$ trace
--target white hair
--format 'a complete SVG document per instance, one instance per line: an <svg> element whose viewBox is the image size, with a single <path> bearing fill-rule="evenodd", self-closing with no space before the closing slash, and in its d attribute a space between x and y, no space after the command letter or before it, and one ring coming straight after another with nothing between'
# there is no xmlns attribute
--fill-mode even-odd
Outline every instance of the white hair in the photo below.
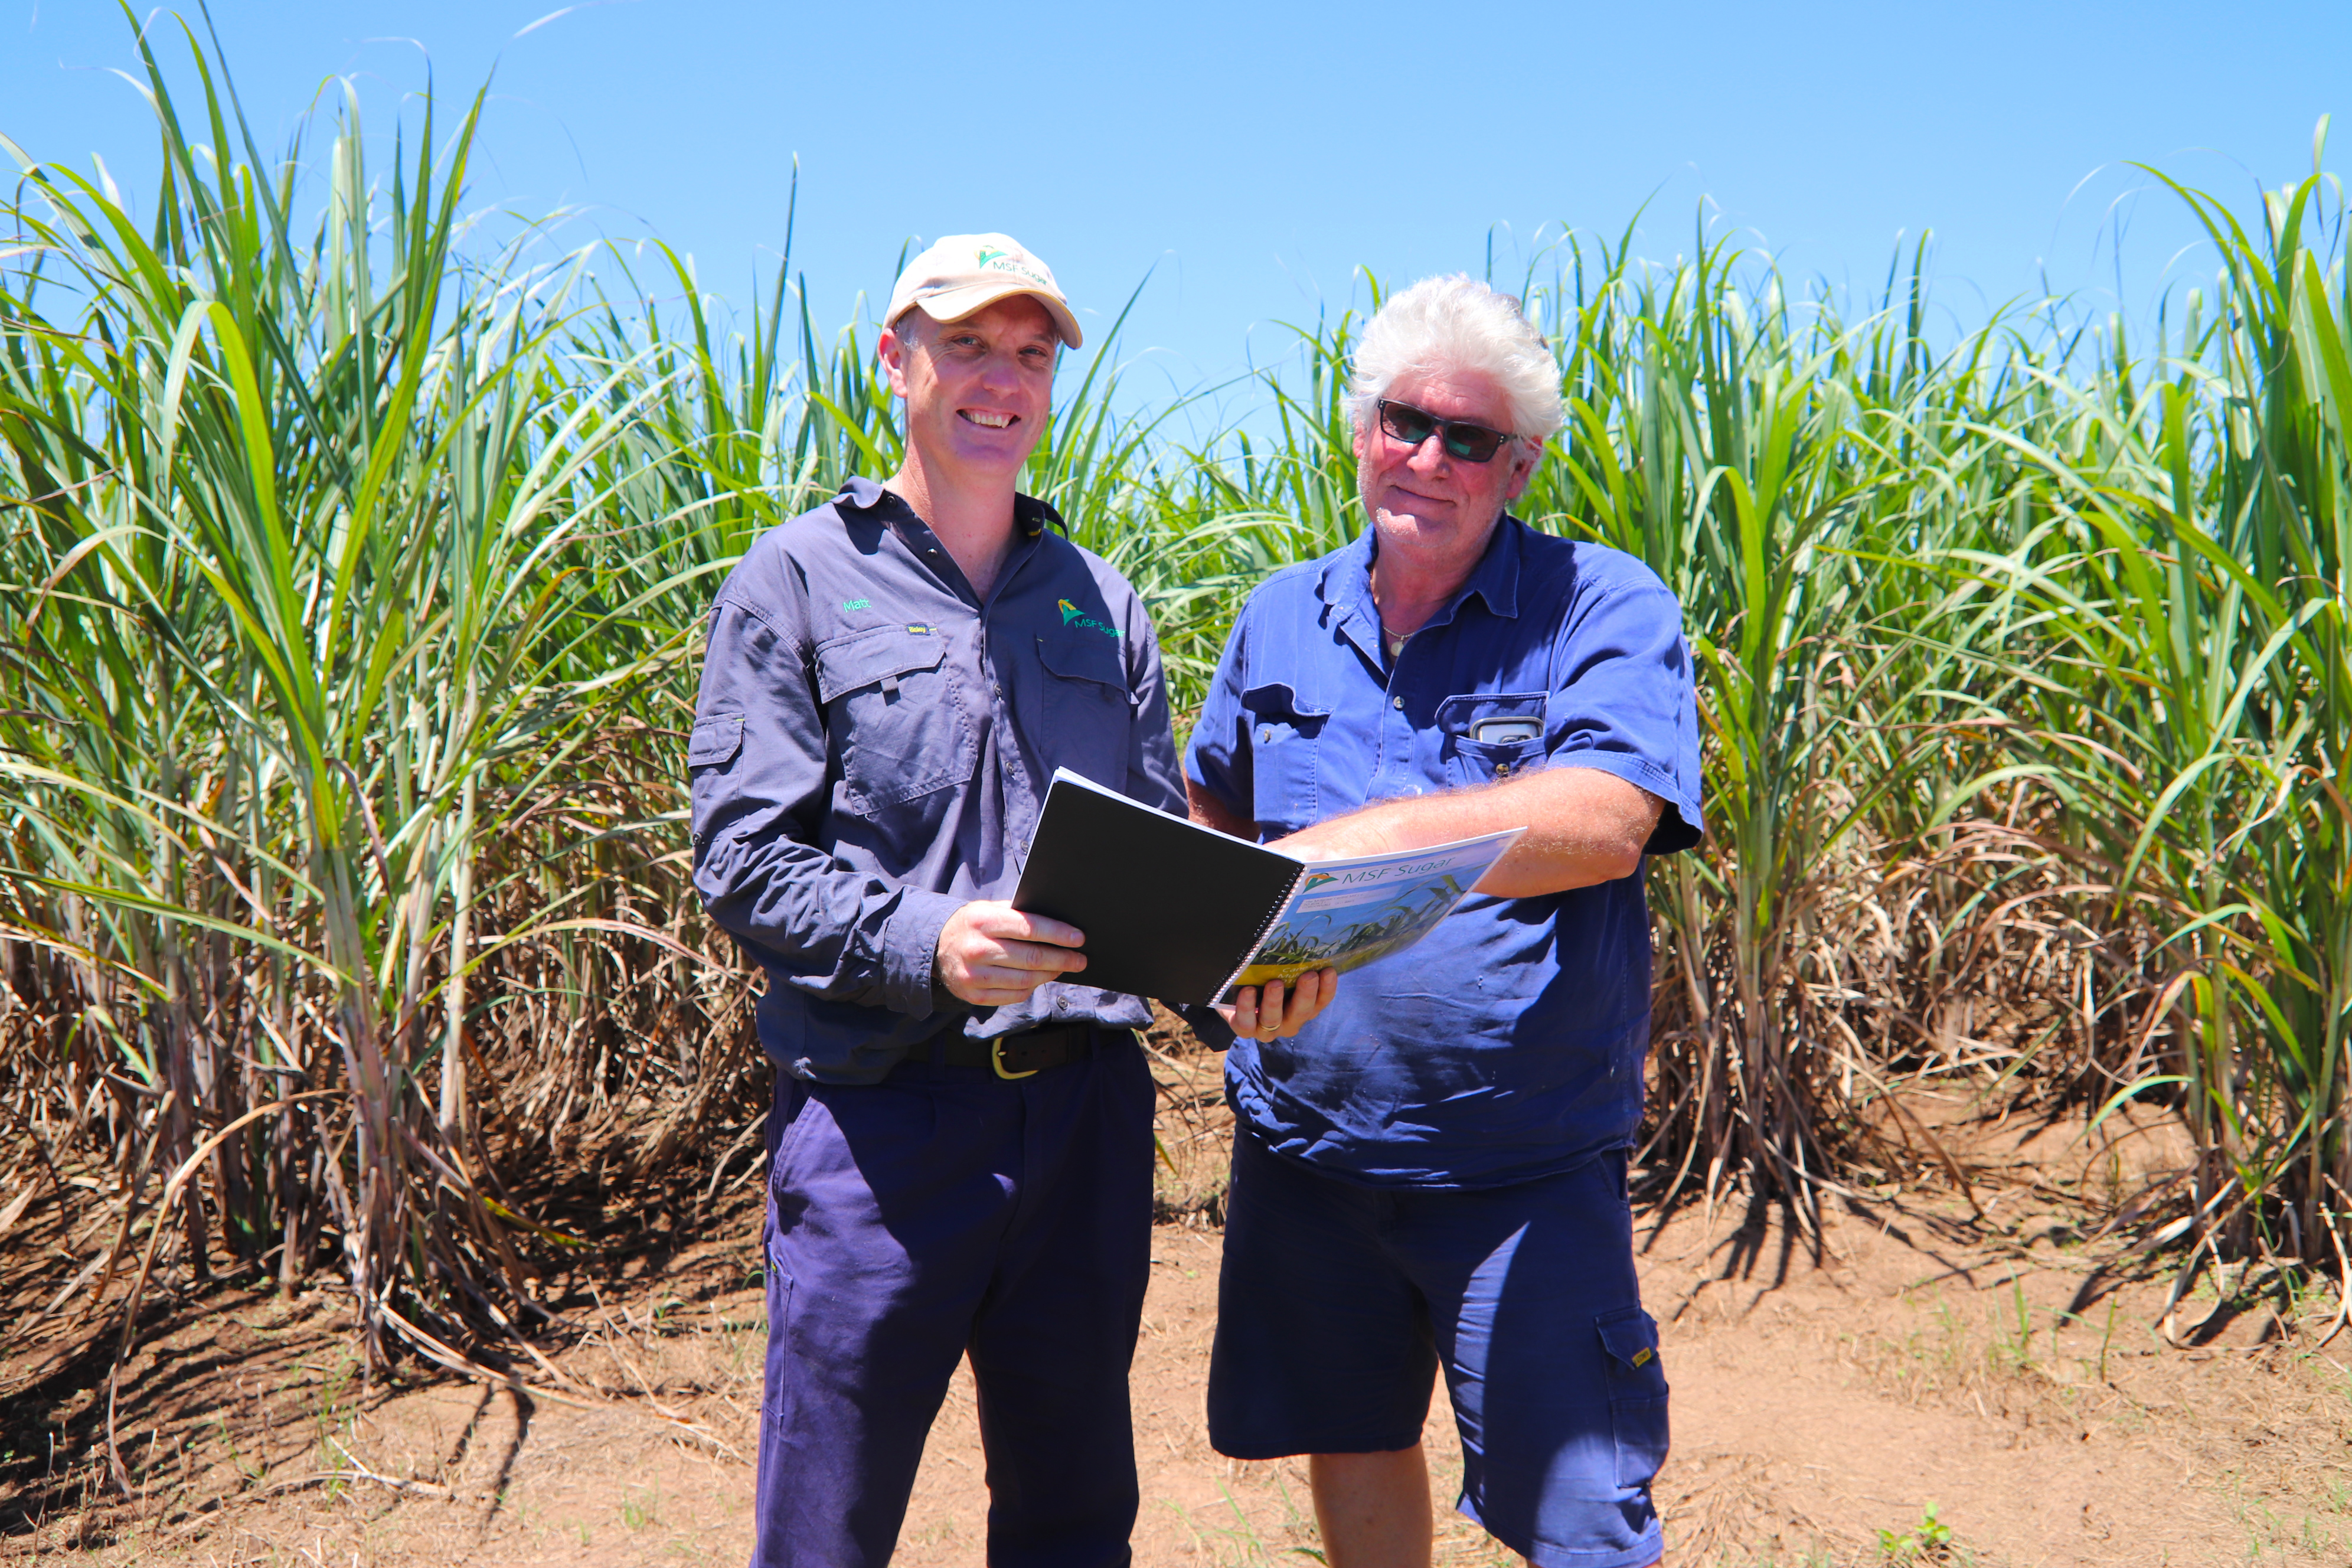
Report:
<svg viewBox="0 0 2352 1568"><path fill-rule="evenodd" d="M1360 428L1370 425L1377 404L1400 377L1475 372L1491 377L1506 397L1512 435L1539 444L1565 423L1559 368L1539 330L1521 313L1519 301L1464 273L1427 278L1390 297L1374 315L1356 346L1348 400L1349 415Z"/></svg>

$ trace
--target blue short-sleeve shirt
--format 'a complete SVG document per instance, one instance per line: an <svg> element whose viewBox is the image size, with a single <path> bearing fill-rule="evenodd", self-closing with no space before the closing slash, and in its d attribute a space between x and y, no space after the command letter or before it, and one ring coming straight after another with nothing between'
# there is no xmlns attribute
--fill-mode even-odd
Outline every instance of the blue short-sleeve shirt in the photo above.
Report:
<svg viewBox="0 0 2352 1568"><path fill-rule="evenodd" d="M1601 767L1666 803L1649 853L1673 853L1696 843L1703 828L1692 668L1675 597L1644 564L1621 551L1543 534L1506 515L1461 593L1387 662L1369 581L1377 536L1274 575L1254 594L1238 617L1186 756L1186 773L1271 840L1370 803L1501 781L1538 767ZM1651 947L1641 871L1619 880L1541 898L1473 897L1416 946L1343 976L1335 1004L1294 1039L1233 1044L1226 1079L1236 1110L1276 1152L1362 1184L1469 1187L1504 1184L1563 1171L1632 1142L1640 1120L1650 1005Z"/></svg>

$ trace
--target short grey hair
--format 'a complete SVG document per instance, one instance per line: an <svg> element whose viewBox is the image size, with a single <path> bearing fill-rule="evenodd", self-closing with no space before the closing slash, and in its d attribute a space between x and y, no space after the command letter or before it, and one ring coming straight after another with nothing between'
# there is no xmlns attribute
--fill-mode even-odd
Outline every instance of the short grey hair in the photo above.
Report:
<svg viewBox="0 0 2352 1568"><path fill-rule="evenodd" d="M1370 426L1378 402L1401 377L1477 371L1492 378L1506 396L1513 435L1539 445L1565 423L1559 368L1539 330L1522 313L1519 300L1463 273L1425 279L1390 297L1372 318L1356 345L1348 399L1349 413L1359 428Z"/></svg>

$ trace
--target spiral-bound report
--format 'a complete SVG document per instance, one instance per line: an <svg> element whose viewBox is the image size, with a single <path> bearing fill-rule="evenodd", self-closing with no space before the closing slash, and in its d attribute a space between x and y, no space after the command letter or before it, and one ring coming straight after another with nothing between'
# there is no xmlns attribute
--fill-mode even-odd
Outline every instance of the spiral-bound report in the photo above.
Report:
<svg viewBox="0 0 2352 1568"><path fill-rule="evenodd" d="M1181 1005L1222 999L1237 984L1258 984L1329 966L1344 972L1409 948L1454 908L1523 831L1516 828L1467 840L1350 859L1306 861L1143 805L1064 768L1055 773L1013 900L1014 908L1066 921L1085 933L1086 969L1073 982Z"/></svg>

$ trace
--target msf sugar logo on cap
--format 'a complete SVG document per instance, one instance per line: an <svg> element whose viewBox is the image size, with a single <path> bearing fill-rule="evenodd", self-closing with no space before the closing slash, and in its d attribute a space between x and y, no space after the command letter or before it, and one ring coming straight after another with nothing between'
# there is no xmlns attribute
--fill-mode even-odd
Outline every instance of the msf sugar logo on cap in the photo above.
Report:
<svg viewBox="0 0 2352 1568"><path fill-rule="evenodd" d="M918 308L941 322L960 321L1004 298L1024 293L1036 299L1048 312L1063 342L1073 349L1082 346L1082 331L1049 268L1008 236L994 233L944 237L910 260L896 282L885 321L892 325L908 310Z"/></svg>

